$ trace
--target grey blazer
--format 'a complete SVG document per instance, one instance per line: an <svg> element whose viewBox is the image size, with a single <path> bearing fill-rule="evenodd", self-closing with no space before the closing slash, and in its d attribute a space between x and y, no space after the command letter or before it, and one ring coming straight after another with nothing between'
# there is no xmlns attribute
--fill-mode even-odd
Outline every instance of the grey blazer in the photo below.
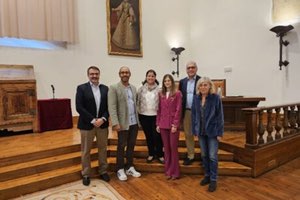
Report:
<svg viewBox="0 0 300 200"><path fill-rule="evenodd" d="M127 97L125 90L126 87L120 82L118 83L110 86L110 88L108 94L108 109L110 114L112 125L113 126L119 124L122 131L123 130L129 130L128 114L128 110ZM130 84L134 100L135 105L136 107L137 93L135 86ZM137 109L135 109L136 120L138 121L138 116Z"/></svg>

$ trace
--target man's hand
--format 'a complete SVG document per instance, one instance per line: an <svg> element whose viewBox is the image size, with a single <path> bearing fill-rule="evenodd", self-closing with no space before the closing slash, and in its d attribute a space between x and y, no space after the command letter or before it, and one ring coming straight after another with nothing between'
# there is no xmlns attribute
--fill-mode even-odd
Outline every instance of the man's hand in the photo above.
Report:
<svg viewBox="0 0 300 200"><path fill-rule="evenodd" d="M94 124L95 127L100 127L104 122L105 121L101 118L100 118L96 119L96 120Z"/></svg>
<svg viewBox="0 0 300 200"><path fill-rule="evenodd" d="M176 133L177 131L177 127L172 126L171 129L171 133Z"/></svg>
<svg viewBox="0 0 300 200"><path fill-rule="evenodd" d="M156 130L159 134L160 133L160 129L158 125L156 128Z"/></svg>
<svg viewBox="0 0 300 200"><path fill-rule="evenodd" d="M120 132L120 128L121 129L119 124L112 126L112 128L113 130L118 132L119 130Z"/></svg>

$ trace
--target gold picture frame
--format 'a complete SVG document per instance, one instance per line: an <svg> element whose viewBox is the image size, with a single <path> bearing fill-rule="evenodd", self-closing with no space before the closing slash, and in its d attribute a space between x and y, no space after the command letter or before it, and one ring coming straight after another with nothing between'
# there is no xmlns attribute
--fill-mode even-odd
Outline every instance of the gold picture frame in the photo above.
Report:
<svg viewBox="0 0 300 200"><path fill-rule="evenodd" d="M215 91L218 91L219 86L220 87L222 92L222 96L226 96L226 79L212 79L212 81L215 87Z"/></svg>
<svg viewBox="0 0 300 200"><path fill-rule="evenodd" d="M132 56L141 57L143 56L142 46L141 15L141 0L106 0L107 19L107 23L108 45L108 54L111 55Z"/></svg>

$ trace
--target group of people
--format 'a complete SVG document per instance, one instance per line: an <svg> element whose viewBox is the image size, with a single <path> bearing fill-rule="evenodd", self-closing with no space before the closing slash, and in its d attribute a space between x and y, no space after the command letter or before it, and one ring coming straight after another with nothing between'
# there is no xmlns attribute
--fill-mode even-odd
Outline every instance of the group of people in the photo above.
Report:
<svg viewBox="0 0 300 200"><path fill-rule="evenodd" d="M80 129L81 137L82 167L82 181L84 185L90 185L91 167L90 153L95 136L97 140L100 179L108 182L110 178L107 172L107 145L109 118L111 122L112 129L117 132L118 137L116 163L116 170L118 179L125 182L129 176L140 177L141 173L135 169L133 161L134 149L140 124L145 134L149 154L145 162L150 163L156 160L164 165L166 180L174 180L180 177L178 146L181 123L184 129L187 152L183 165L191 165L195 159L195 143L194 136L198 136L200 145L202 162L204 169L204 178L200 181L200 185L209 185L208 190L212 192L216 190L217 185L218 155L218 142L222 136L224 127L223 111L221 99L215 92L213 82L207 77L201 77L197 75L198 66L195 62L191 61L186 64L187 77L180 80L178 88L171 74L164 75L161 88L156 78L156 72L151 69L146 72L146 76L141 87L137 90L129 81L131 74L130 69L124 66L119 69L120 82L109 87L99 83L100 69L94 66L89 67L87 71L89 82L79 85L76 94L76 109L79 114L78 128Z"/></svg>

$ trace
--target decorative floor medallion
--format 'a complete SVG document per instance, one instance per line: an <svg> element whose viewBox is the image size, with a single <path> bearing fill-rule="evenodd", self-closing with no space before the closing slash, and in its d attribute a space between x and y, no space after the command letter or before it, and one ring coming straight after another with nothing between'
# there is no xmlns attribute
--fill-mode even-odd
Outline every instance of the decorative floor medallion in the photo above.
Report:
<svg viewBox="0 0 300 200"><path fill-rule="evenodd" d="M78 181L60 186L42 191L20 197L14 200L124 200L119 193L112 188L108 183L101 181L97 179L92 179L90 186L84 186L81 181Z"/></svg>

